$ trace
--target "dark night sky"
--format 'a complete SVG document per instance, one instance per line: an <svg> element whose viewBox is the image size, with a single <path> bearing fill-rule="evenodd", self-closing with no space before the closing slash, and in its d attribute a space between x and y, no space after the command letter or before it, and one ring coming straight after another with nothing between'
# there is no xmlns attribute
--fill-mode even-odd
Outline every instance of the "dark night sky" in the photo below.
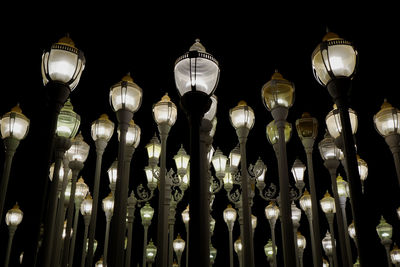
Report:
<svg viewBox="0 0 400 267"><path fill-rule="evenodd" d="M248 163L255 163L259 155L268 167L266 181L278 184L277 163L272 149L265 136L265 127L273 119L262 103L260 94L262 85L269 81L275 69L296 85L296 98L287 120L293 124L306 110L319 120L319 134L315 144L314 163L319 200L330 186L329 173L324 167L317 148L325 131L325 116L332 108L333 103L327 91L315 81L311 68L311 53L321 40L327 26L342 37L355 43L360 55L359 67L350 97L351 107L358 113L359 127L356 137L359 156L368 163L369 173L365 190L365 205L371 208L364 227L371 229L370 248L376 251L377 262L385 262L385 254L374 229L382 213L394 229L393 240L400 243L399 222L394 210L400 205L399 190L392 156L382 137L375 131L372 119L386 97L393 106L400 107L400 100L395 79L397 72L392 63L400 61L393 38L398 30L390 13L379 19L375 19L381 11L370 12L370 7L356 17L354 10L334 14L322 19L321 13L310 14L286 13L277 7L270 7L264 12L257 7L231 6L234 10L176 9L167 14L148 8L121 5L104 12L98 12L98 6L73 12L73 8L54 7L59 13L46 19L45 10L37 15L11 8L11 20L2 19L2 93L0 99L0 113L4 114L19 102L24 114L30 118L39 115L45 101L40 65L42 52L68 32L78 48L84 51L87 63L80 82L70 98L76 112L81 115L81 130L86 142L91 146L89 157L81 174L92 191L96 153L93 141L90 136L90 124L103 113L107 113L112 121L117 122L109 104L109 88L128 72L143 90L143 104L133 118L142 130L141 142L133 157L130 177L131 189L145 181L144 167L147 163L147 155L144 147L158 129L151 115L151 106L167 92L178 106L179 99L174 82L173 69L175 60L190 48L195 39L199 38L208 51L219 61L221 70L220 82L215 93L219 99L217 116L218 123L213 145L219 148L227 155L237 142L235 131L229 122L228 111L243 99L255 110L256 121L248 139ZM37 219L41 195L35 193L43 177L38 177L35 164L35 132L30 132L20 145L15 156L11 172L5 211L18 201L26 216L16 233L13 254L15 258L32 238L31 222ZM228 263L228 232L221 213L228 203L224 189L216 195L213 216L217 222L213 243L218 252L215 267ZM267 203L256 196L252 213L258 217L258 226L255 233L256 266L267 266L263 248L270 236L269 226L263 212ZM182 144L189 150L189 133L184 113L178 108L178 120L171 130L168 142L168 168L175 168L172 158ZM100 200L109 193L106 171L117 155L117 137L116 132L104 153ZM297 156L306 164L305 153L296 132L293 132L288 148L288 163L290 168ZM143 230L137 208L135 222L133 261L140 263ZM300 230L308 241L304 256L304 266L311 266L311 245L306 217L303 212ZM98 214L98 249L95 259L101 255L105 214L100 210ZM189 199L185 198L178 206L175 232L185 235L180 215ZM0 248L6 246L7 230L3 222L0 227ZM149 237L156 238L156 219L152 220ZM321 236L325 233L328 224L321 213ZM80 248L83 230L79 229L76 246ZM239 234L239 226L236 222L234 234L235 241ZM157 207L158 197L151 201L152 207ZM96 14L80 20L83 14ZM277 242L281 241L278 223ZM4 153L0 153L0 162L4 162ZM281 14L271 14L273 10L280 10ZM349 223L352 215L348 206ZM346 178L342 168L339 172ZM1 248L0 260L4 257ZM75 255L80 256L80 250Z"/></svg>

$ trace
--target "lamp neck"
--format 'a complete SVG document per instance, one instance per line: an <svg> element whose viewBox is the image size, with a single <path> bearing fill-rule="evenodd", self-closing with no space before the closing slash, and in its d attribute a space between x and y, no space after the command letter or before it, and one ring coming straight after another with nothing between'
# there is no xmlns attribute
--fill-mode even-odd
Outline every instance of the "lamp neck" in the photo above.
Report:
<svg viewBox="0 0 400 267"><path fill-rule="evenodd" d="M346 77L342 77L344 78L336 78L330 81L326 86L335 104L337 105L338 109L345 108L347 108L347 98L351 89L351 79Z"/></svg>

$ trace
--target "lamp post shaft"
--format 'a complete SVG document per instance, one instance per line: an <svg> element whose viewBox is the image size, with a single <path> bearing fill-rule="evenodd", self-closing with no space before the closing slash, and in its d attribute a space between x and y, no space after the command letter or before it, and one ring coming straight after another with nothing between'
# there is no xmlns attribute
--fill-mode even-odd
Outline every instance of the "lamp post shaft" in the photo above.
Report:
<svg viewBox="0 0 400 267"><path fill-rule="evenodd" d="M346 198L344 197L339 197L340 203L340 207L343 218L343 222L345 241L346 249L348 258L348 262L350 263L350 267L353 261L352 258L352 254L350 240L350 236L346 230L348 226L347 216L346 211Z"/></svg>
<svg viewBox="0 0 400 267"><path fill-rule="evenodd" d="M15 226L9 226L9 235L7 247L5 259L4 263L4 267L8 267L10 258L11 251L12 245L13 240L15 232L17 227Z"/></svg>
<svg viewBox="0 0 400 267"><path fill-rule="evenodd" d="M288 110L282 107L275 107L271 112L276 124L279 138L278 143L278 151L279 160L278 158L279 169L278 167L279 175L280 199L280 209L282 229L282 241L283 247L284 265L290 267L296 266L296 261L297 261L294 243L293 226L291 216L291 204L289 194L289 180L287 158L285 138L285 134L284 132Z"/></svg>
<svg viewBox="0 0 400 267"><path fill-rule="evenodd" d="M135 217L134 218L136 202L137 204L136 198L133 198L133 204L128 201L128 205L127 209L128 211L128 215L127 220L128 218L127 225L127 244L125 262L125 267L127 267L131 266L131 261L132 245L133 225ZM131 196L131 197L134 196L132 191Z"/></svg>
<svg viewBox="0 0 400 267"><path fill-rule="evenodd" d="M87 252L87 244L88 240L87 240L89 224L90 224L91 215L84 215L84 224L85 228L83 238L82 248L81 261L81 267L85 267L85 260L87 255L86 250Z"/></svg>
<svg viewBox="0 0 400 267"><path fill-rule="evenodd" d="M307 162L308 176L310 189L312 208L311 212L312 212L311 220L309 219L311 238L312 250L313 260L314 266L322 266L322 250L320 245L320 241L319 216L317 194L315 183L312 153L313 149L314 139L310 138L303 138L302 142L306 152Z"/></svg>
<svg viewBox="0 0 400 267"><path fill-rule="evenodd" d="M186 253L186 267L190 266L189 265L189 236L190 238L189 229L189 225L187 222L185 225L187 235L186 237L187 241L186 239L187 244Z"/></svg>
<svg viewBox="0 0 400 267"><path fill-rule="evenodd" d="M106 215L106 229L104 242L103 253L103 263L106 265L104 266L108 266L108 256L107 258L108 253L109 237L110 228L111 220L112 215Z"/></svg>
<svg viewBox="0 0 400 267"><path fill-rule="evenodd" d="M300 261L298 245L297 240L297 231L300 225L298 224L300 223L293 223L293 231L295 238L294 244L296 257L296 266L299 267L300 267Z"/></svg>
<svg viewBox="0 0 400 267"><path fill-rule="evenodd" d="M400 187L400 144L399 146L400 139L400 135L398 134L391 134L387 136L386 135L385 140L389 147L393 155L396 171L397 176L399 184Z"/></svg>
<svg viewBox="0 0 400 267"><path fill-rule="evenodd" d="M175 219L177 203L173 200L171 200L170 203L169 216L168 220L169 230L169 234L168 253L168 267L171 267L173 263L173 249L174 231ZM186 247L186 255L188 251L188 240L187 238ZM185 223L185 227L187 231L188 229Z"/></svg>
<svg viewBox="0 0 400 267"><path fill-rule="evenodd" d="M92 266L93 258L94 253L93 253L96 228L97 215L99 200L99 195L100 181L101 171L102 159L104 151L107 145L106 140L102 139L98 139L95 141L96 149L96 160L95 173L94 180L93 195L92 213L89 226L89 238L88 245L87 262L87 266Z"/></svg>
<svg viewBox="0 0 400 267"><path fill-rule="evenodd" d="M144 232L143 245L142 262L142 266L146 266L146 250L148 235L148 229L149 225L144 225Z"/></svg>
<svg viewBox="0 0 400 267"><path fill-rule="evenodd" d="M337 251L336 246L336 242L334 227L333 223L335 214L333 213L327 213L326 215L328 222L331 235L332 256L333 258L334 265L335 267L339 267L340 266L338 262Z"/></svg>
<svg viewBox="0 0 400 267"><path fill-rule="evenodd" d="M389 243L388 243L384 245L386 253L387 260L388 266L389 267L393 266L392 265L390 255L390 246L391 242Z"/></svg>
<svg viewBox="0 0 400 267"><path fill-rule="evenodd" d="M276 251L275 247L276 249L276 243L275 230L275 226L276 222L273 222L269 221L271 230L272 241L273 247L272 251L273 253L272 262L273 260L273 266L276 267L277 267L277 262Z"/></svg>
<svg viewBox="0 0 400 267"><path fill-rule="evenodd" d="M232 230L229 230L229 255L230 263L230 267L231 267L235 266L233 264L233 245Z"/></svg>
<svg viewBox="0 0 400 267"><path fill-rule="evenodd" d="M77 229L79 216L79 209L81 201L77 201L75 204L75 213L74 218L73 229L70 246L69 257L69 265L67 266L73 266L75 251L75 246L77 233Z"/></svg>

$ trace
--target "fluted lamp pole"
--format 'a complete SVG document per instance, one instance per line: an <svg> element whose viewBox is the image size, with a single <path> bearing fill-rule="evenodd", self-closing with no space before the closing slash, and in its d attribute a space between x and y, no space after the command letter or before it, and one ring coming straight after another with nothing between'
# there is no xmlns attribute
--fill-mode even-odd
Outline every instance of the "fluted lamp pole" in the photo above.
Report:
<svg viewBox="0 0 400 267"><path fill-rule="evenodd" d="M81 263L81 267L85 267L85 261L88 249L88 235L89 225L91 220L93 205L93 200L89 192L86 197L82 202L80 208L81 213L84 219L84 226L85 228L83 237L82 248Z"/></svg>
<svg viewBox="0 0 400 267"><path fill-rule="evenodd" d="M16 203L13 208L9 210L6 214L5 219L5 221L8 227L9 233L7 248L4 263L4 267L8 267L9 265L10 256L11 252L12 244L15 232L18 226L21 222L23 218L23 213L19 208L18 203Z"/></svg>
<svg viewBox="0 0 400 267"><path fill-rule="evenodd" d="M294 84L283 78L283 77L277 70L272 76L270 81L265 84L262 89L262 99L265 106L271 113L276 125L279 138L277 143L278 149L279 178L280 196L280 207L282 227L282 238L284 261L285 266L296 266L296 259L295 242L291 217L291 212L289 192L289 179L285 137L286 118L287 118L289 108L293 105L295 88Z"/></svg>
<svg viewBox="0 0 400 267"><path fill-rule="evenodd" d="M148 229L150 225L154 214L154 210L150 205L148 202L140 209L140 213L143 227L144 227L143 247L142 262L143 266L147 265L146 264L146 257L147 259L146 251L146 247L148 243L147 239Z"/></svg>
<svg viewBox="0 0 400 267"><path fill-rule="evenodd" d="M387 263L389 267L392 266L390 256L390 247L392 243L392 239L391 241L393 230L393 226L386 222L386 221L383 216L381 216L380 223L377 225L376 230L379 237L381 241L381 243L384 247L386 252L387 259Z"/></svg>
<svg viewBox="0 0 400 267"><path fill-rule="evenodd" d="M227 225L229 233L229 251L230 267L233 267L233 242L232 233L235 221L236 221L237 213L235 209L230 205L229 204L225 210L224 209L223 216L224 220Z"/></svg>
<svg viewBox="0 0 400 267"><path fill-rule="evenodd" d="M142 90L133 80L129 73L121 79L122 80L111 87L109 97L112 108L116 113L118 121L118 128L120 132L118 151L118 178L116 182L115 196L115 216L113 216L112 225L111 229L113 233L111 236L111 241L110 258L109 262L111 266L123 266L124 262L124 252L126 221L126 214L129 183L129 178L126 174L126 168L125 164L127 136L129 125L134 113L140 108L142 100Z"/></svg>

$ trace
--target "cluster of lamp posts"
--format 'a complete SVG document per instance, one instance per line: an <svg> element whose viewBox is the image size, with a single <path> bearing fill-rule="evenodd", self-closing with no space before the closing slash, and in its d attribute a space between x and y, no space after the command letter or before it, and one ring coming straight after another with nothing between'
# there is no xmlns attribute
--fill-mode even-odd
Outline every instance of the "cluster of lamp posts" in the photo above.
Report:
<svg viewBox="0 0 400 267"><path fill-rule="evenodd" d="M279 218L282 224L283 257L285 266L302 266L306 238L298 231L301 212L294 202L298 200L309 221L314 266L353 266L349 237L354 239L358 252L358 258L354 266L364 265L367 258L360 221L363 215L360 200L369 166L355 153L353 136L357 129L357 115L348 106L345 95L357 65L357 52L351 43L332 33L327 33L322 42L315 50L312 56L313 71L318 82L327 88L335 103L335 107L326 117L327 132L319 145L319 151L331 176L333 197L327 192L319 204L328 219L330 229L322 240L322 245L329 262L322 257L318 218L318 205L312 167L312 148L317 135L317 120L306 113L296 121L296 129L306 151L310 192L305 188L304 177L306 166L297 158L291 170L296 183L296 189L290 188L285 144L291 137L291 124L285 120L294 100L294 85L276 71L262 89L262 100L274 119L267 127L267 136L276 153L279 165L279 193L273 184L266 188L265 180L266 166L259 158L255 165L246 166L246 141L255 119L253 110L243 101L230 110L230 120L237 133L239 144L227 158L218 148L215 152L211 144L216 125L217 99L214 94L219 78L218 62L198 40L175 64L175 82L181 97L181 103L191 124L190 158L182 146L174 158L177 171L167 171L165 158L167 136L177 117L177 108L167 95L153 106L153 116L157 124L161 141L155 135L147 146L149 165L145 168L148 189L141 185L128 196L130 163L132 156L140 141L140 129L131 118L141 105L142 89L127 75L110 89L110 101L119 123L118 132L119 144L118 157L108 171L111 193L101 201L107 222L102 256L94 266L131 266L131 257L134 213L136 206L142 206L140 212L145 232L143 243L143 266L150 266L156 261L158 266L181 266L181 256L186 247L186 266L209 266L214 263L217 253L211 242L215 221L210 214L215 194L223 187L231 204L222 213L229 230L230 266L233 266L233 248L238 253L240 266L255 266L252 237L258 219L250 213L256 185L260 197L270 202L264 212L270 224L272 237L264 247L270 266L278 266L274 227ZM114 125L105 114L91 124L91 133L96 145L96 167L92 194L82 178L77 179L88 156L90 147L79 132L80 116L74 112L68 97L78 84L85 65L84 55L67 35L42 55L42 71L44 84L52 93L54 119L47 130L55 142L48 152L54 162L50 169L46 165L46 173L50 173L49 205L44 219L44 237L38 244L38 252L33 259L40 261L41 266L73 266L79 210L83 216L85 228L81 257L81 266L92 266L97 243L95 239L102 155L114 131ZM1 117L1 134L6 150L6 155L1 183L0 218L3 212L12 160L20 141L26 137L30 122L18 105ZM400 138L399 120L400 112L385 100L380 111L374 117L374 123L378 132L384 137L393 154L400 184L399 142ZM376 230L386 250L388 265L400 263L400 251L396 246L391 250L392 227L382 218ZM17 204L6 213L5 220L9 230L9 238L4 265L8 267L14 234L23 217L23 213ZM190 184L191 202L181 215L186 227L186 242L179 235L173 236L176 208ZM157 237L157 247L151 239L148 243L147 234L154 212L149 203L158 187L159 193ZM336 213L338 235L341 252L341 262L337 256L333 219ZM232 230L238 213L241 236L235 243L232 239ZM353 221L348 227L346 215L346 198L351 198ZM344 166L349 183L336 173L340 161ZM210 165L214 166L215 178L210 171ZM179 262L173 262L173 251ZM198 179L206 175L211 179ZM209 194L210 198L204 198L204 193ZM113 244L108 252L108 243ZM233 190L236 184L240 189ZM400 207L397 211L400 219ZM192 239L189 244L189 232Z"/></svg>

